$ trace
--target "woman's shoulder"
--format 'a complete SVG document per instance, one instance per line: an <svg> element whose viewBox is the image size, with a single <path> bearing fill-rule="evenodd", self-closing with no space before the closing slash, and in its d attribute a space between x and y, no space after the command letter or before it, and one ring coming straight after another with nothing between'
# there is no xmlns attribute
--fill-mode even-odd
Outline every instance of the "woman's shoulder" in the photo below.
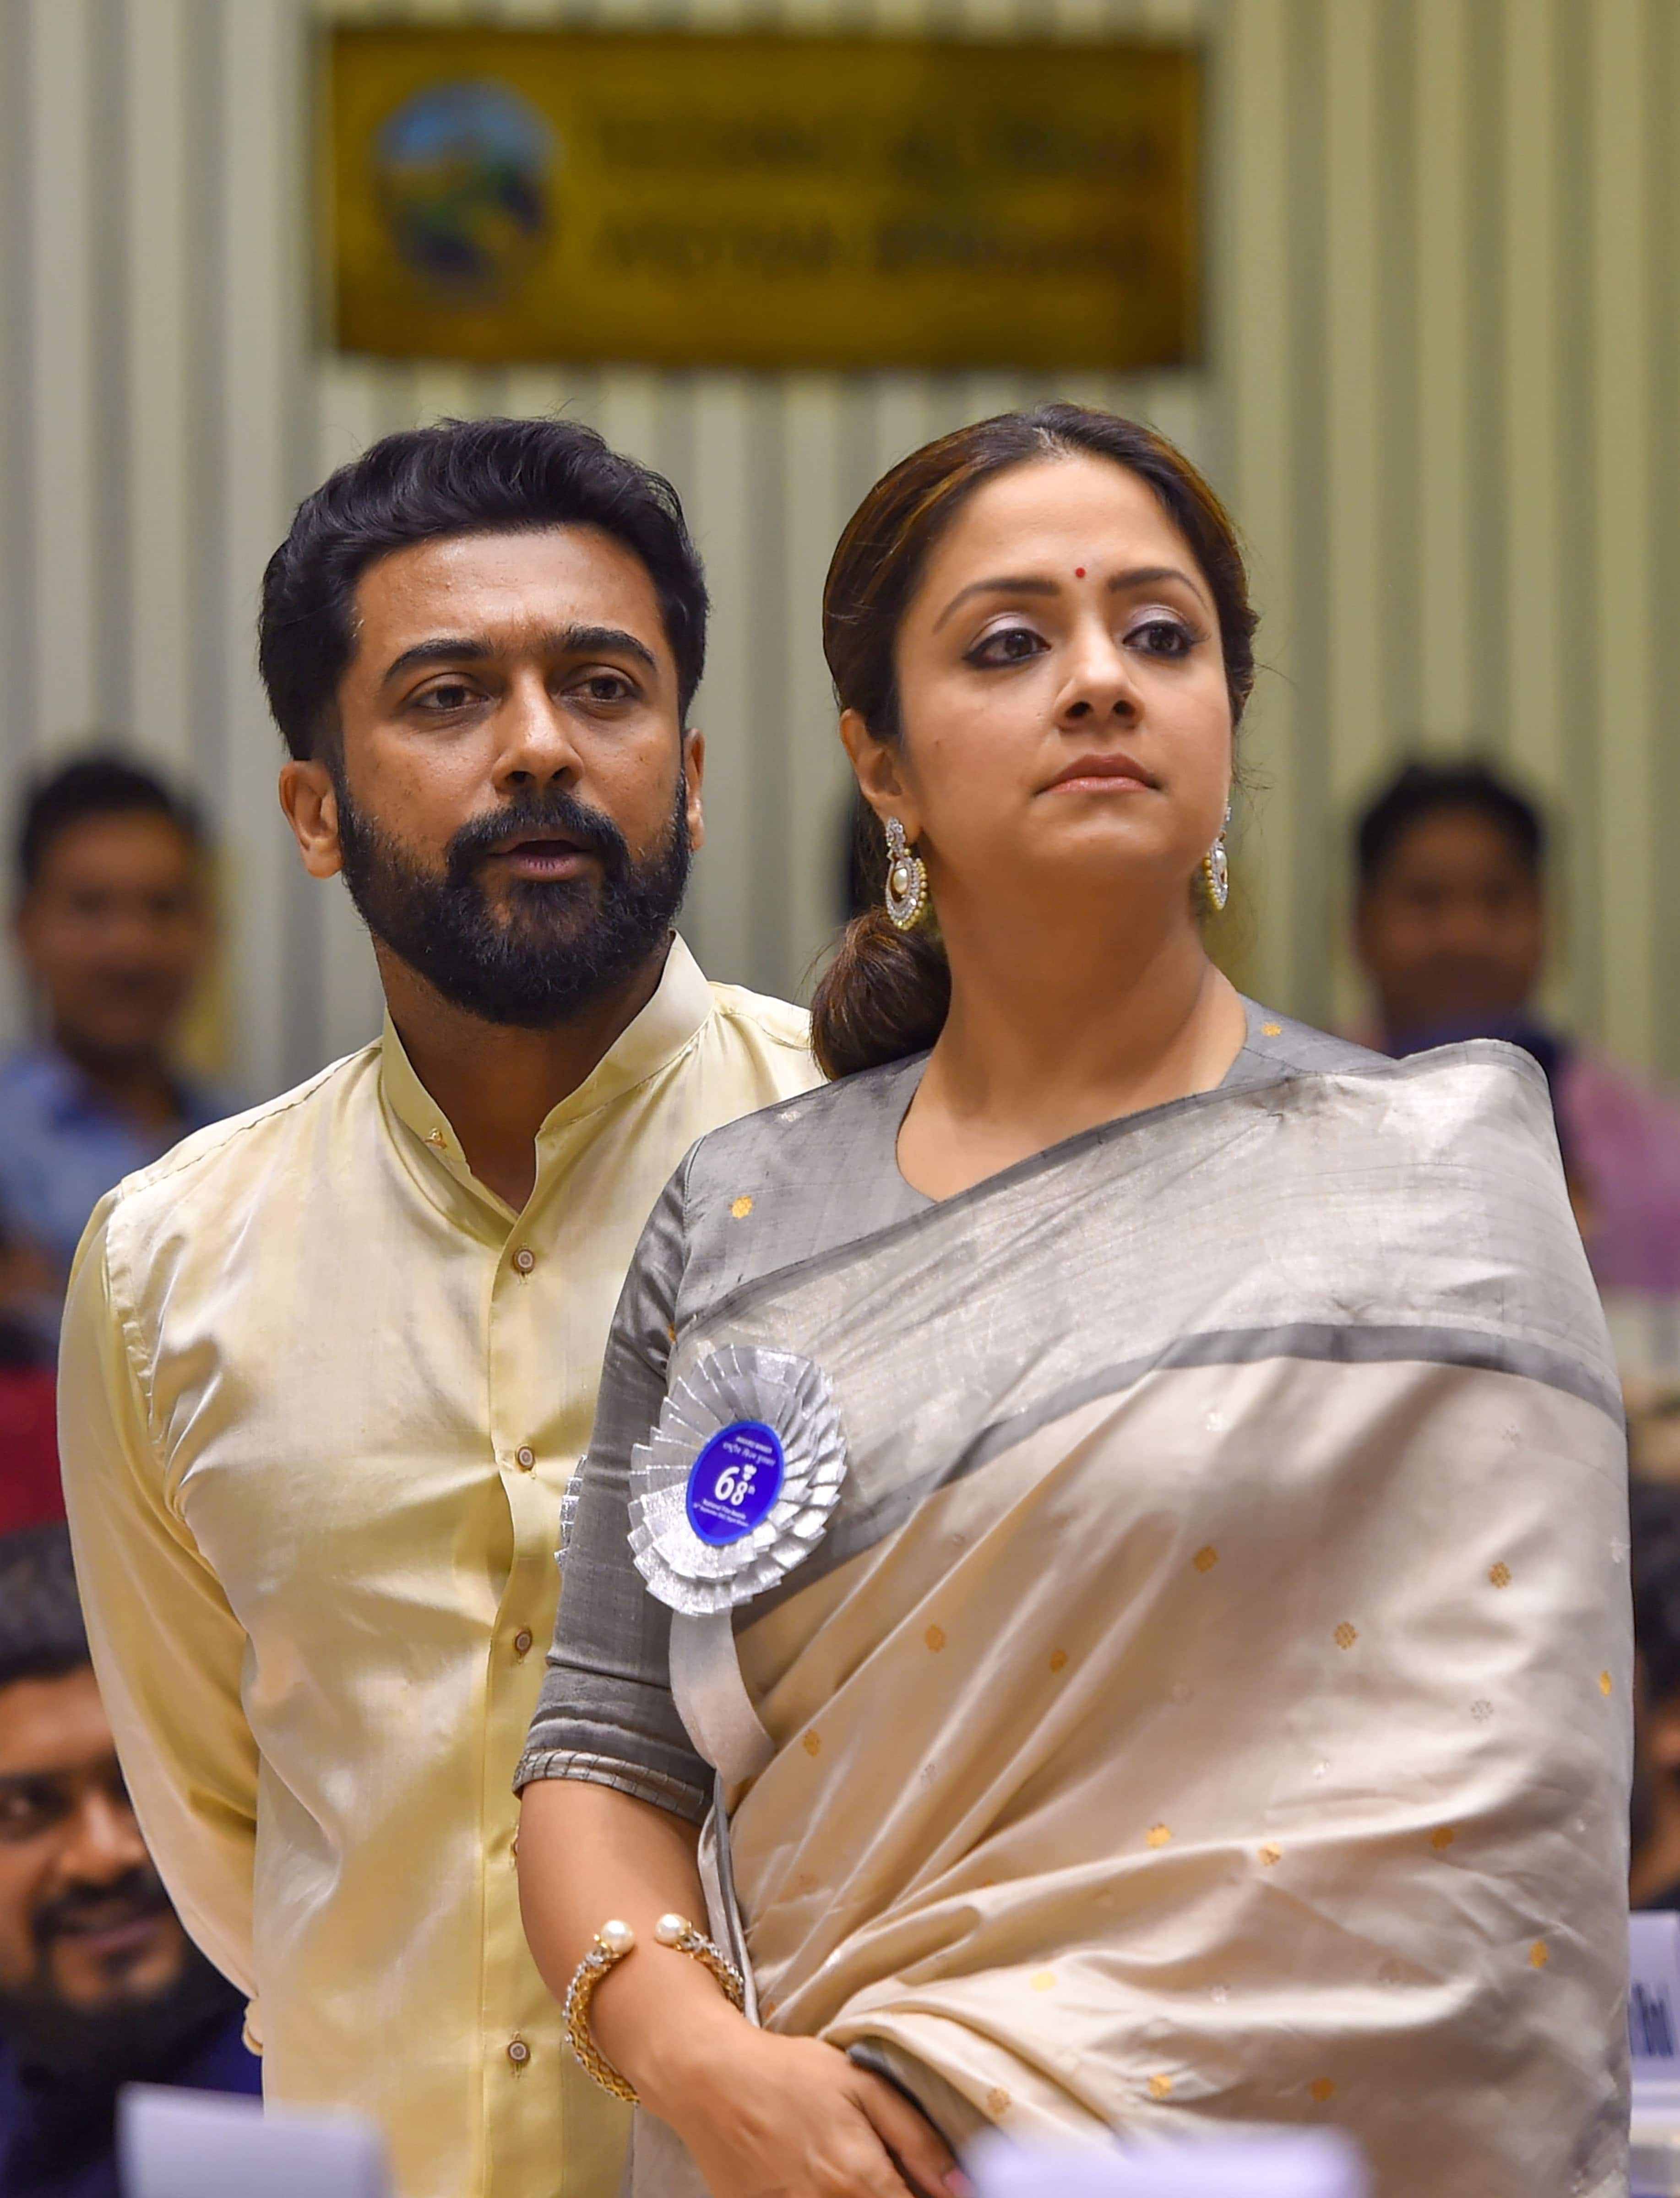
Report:
<svg viewBox="0 0 1680 2198"><path fill-rule="evenodd" d="M1465 1161L1479 1148L1485 1160L1509 1161L1523 1148L1547 1176L1559 1173L1551 1098L1543 1071L1530 1054L1501 1039L1472 1039L1396 1058L1249 1004L1250 1034L1226 1082L1231 1090L1284 1083L1294 1084L1303 1125L1330 1105L1355 1135L1366 1134L1394 1156Z"/></svg>
<svg viewBox="0 0 1680 2198"><path fill-rule="evenodd" d="M715 1195L751 1178L792 1173L803 1181L863 1166L870 1172L896 1161L897 1132L926 1063L925 1054L824 1084L739 1118L703 1136L691 1149L687 1169L689 1201Z"/></svg>
<svg viewBox="0 0 1680 2198"><path fill-rule="evenodd" d="M703 1137L690 1151L681 1174L682 1223L687 1253L685 1298L706 1302L741 1282L798 1263L889 1225L928 1203L905 1182L897 1164L897 1134L925 1064L924 1054L818 1087L741 1118Z"/></svg>
<svg viewBox="0 0 1680 2198"><path fill-rule="evenodd" d="M1376 1069L1385 1065L1388 1058L1352 1041L1273 1011L1247 998L1243 999L1249 1022L1245 1043L1225 1082L1232 1086L1275 1080L1277 1077Z"/></svg>

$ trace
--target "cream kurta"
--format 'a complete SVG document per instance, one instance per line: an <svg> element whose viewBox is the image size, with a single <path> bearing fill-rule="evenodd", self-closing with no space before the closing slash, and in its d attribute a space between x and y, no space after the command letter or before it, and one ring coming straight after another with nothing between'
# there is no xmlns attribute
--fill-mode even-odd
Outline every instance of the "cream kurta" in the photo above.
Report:
<svg viewBox="0 0 1680 2198"><path fill-rule="evenodd" d="M562 2049L559 2017L527 1955L518 1915L511 1776L533 1707L555 1614L558 1497L589 1433L605 1339L625 1270L650 1207L691 1141L714 1126L816 1081L802 1014L704 979L679 940L654 997L593 1074L543 1125L536 1190L519 1217L474 1178L392 1032L290 1094L193 1137L102 1203L78 1255L63 1334L61 1436L67 1496L98 1673L144 1830L184 1921L215 1962L252 1993L270 2098L358 2105L385 2126L405 2198L604 2198L617 2188L623 2121Z"/></svg>

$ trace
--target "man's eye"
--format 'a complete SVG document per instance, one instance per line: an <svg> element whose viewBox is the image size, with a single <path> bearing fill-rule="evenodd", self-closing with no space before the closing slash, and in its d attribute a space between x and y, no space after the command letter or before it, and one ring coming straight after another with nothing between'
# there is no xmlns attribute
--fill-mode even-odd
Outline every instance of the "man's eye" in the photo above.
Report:
<svg viewBox="0 0 1680 2198"><path fill-rule="evenodd" d="M602 672L589 675L574 690L596 702L618 702L631 698L635 691L630 682L621 674L611 672Z"/></svg>
<svg viewBox="0 0 1680 2198"><path fill-rule="evenodd" d="M1180 619L1156 617L1133 629L1125 636L1127 644L1147 654L1172 659L1185 657L1195 644L1196 636Z"/></svg>
<svg viewBox="0 0 1680 2198"><path fill-rule="evenodd" d="M979 667L988 668L1020 663L1043 651L1048 645L1032 628L1021 625L993 630L967 654L966 661Z"/></svg>
<svg viewBox="0 0 1680 2198"><path fill-rule="evenodd" d="M62 1802L49 1792L28 1788L0 1794L0 1840L22 1840L44 1829L61 1812Z"/></svg>
<svg viewBox="0 0 1680 2198"><path fill-rule="evenodd" d="M468 706L474 699L474 690L463 682L449 682L427 689L417 699L421 708L438 713L449 713Z"/></svg>

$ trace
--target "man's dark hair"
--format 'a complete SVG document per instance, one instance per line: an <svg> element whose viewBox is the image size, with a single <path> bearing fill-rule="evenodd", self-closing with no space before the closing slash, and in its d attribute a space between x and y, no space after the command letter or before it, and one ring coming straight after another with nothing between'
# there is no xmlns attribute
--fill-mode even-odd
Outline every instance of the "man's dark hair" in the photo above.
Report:
<svg viewBox="0 0 1680 2198"><path fill-rule="evenodd" d="M0 1538L0 1689L24 1679L56 1677L85 1666L90 1660L74 1573L67 1528L60 1521L20 1528Z"/></svg>
<svg viewBox="0 0 1680 2198"><path fill-rule="evenodd" d="M1365 809L1357 827L1357 872L1360 887L1369 887L1402 840L1418 823L1441 812L1474 812L1503 832L1522 864L1537 876L1543 866L1546 850L1545 828L1537 807L1509 782L1479 760L1441 765L1416 761L1407 764Z"/></svg>
<svg viewBox="0 0 1680 2198"><path fill-rule="evenodd" d="M639 559L653 582L677 673L679 711L684 722L703 669L707 602L702 573L676 491L663 476L609 448L597 433L574 422L496 418L439 425L389 434L339 470L299 506L286 540L271 557L264 576L258 659L272 712L292 754L301 760L329 752L335 736L337 689L355 654L354 590L363 572L383 555L415 544L468 535L589 525L614 538Z"/></svg>
<svg viewBox="0 0 1680 2198"><path fill-rule="evenodd" d="M154 774L115 752L100 750L80 755L35 782L27 792L18 829L15 860L20 883L26 893L36 882L50 846L65 830L91 817L141 813L160 815L173 824L193 849L202 846L202 825L194 805Z"/></svg>

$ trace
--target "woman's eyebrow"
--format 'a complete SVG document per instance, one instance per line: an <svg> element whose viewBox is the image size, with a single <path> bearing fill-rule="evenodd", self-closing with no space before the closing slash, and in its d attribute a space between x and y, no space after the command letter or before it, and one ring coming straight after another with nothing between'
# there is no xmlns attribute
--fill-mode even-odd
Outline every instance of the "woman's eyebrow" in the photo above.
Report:
<svg viewBox="0 0 1680 2198"><path fill-rule="evenodd" d="M933 631L937 632L963 602L976 595L985 593L1003 593L1044 597L1055 596L1061 592L1060 584L1050 579L1005 576L978 581L965 587L954 596L935 622Z"/></svg>
<svg viewBox="0 0 1680 2198"><path fill-rule="evenodd" d="M1200 598L1205 592L1192 575L1181 568L1165 567L1145 567L1125 570L1112 576L1107 584L1109 592L1115 593L1164 581L1177 581L1188 587Z"/></svg>
<svg viewBox="0 0 1680 2198"><path fill-rule="evenodd" d="M1005 594L1051 598L1061 593L1060 583L1044 577L1003 576L971 583L955 596L935 622L933 631L936 633L966 601L979 594ZM1167 581L1177 582L1189 588L1200 601L1206 602L1206 591L1192 574L1178 567L1152 566L1125 569L1112 575L1107 585L1111 594Z"/></svg>

